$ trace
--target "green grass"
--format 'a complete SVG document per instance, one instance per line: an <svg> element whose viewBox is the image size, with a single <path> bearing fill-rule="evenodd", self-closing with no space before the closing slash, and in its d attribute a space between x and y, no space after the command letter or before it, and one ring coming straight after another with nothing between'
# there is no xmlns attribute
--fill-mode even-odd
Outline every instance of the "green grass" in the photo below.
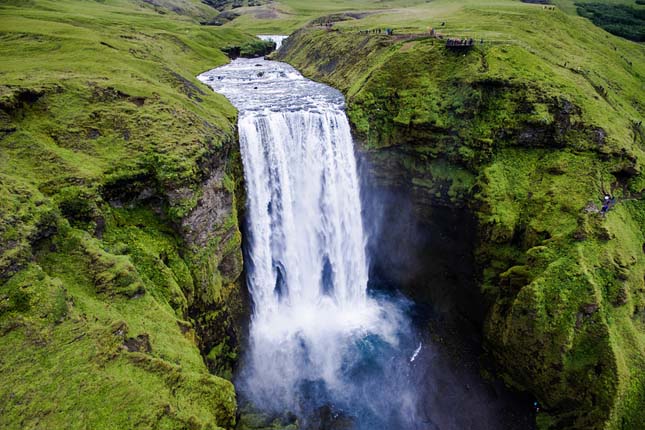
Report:
<svg viewBox="0 0 645 430"><path fill-rule="evenodd" d="M265 2L259 6L235 8L234 12L240 16L225 25L259 34L263 33L288 34L313 21L320 17L348 14L346 26L356 24L362 27L368 23L374 26L391 28L395 27L425 31L430 26L435 26L448 18L455 19L454 12L468 5L488 8L496 11L502 8L522 9L526 7L531 7L543 10L542 5L523 4L519 1L495 1L469 0L457 2L414 0L388 0L384 1L362 0L328 0L312 2L304 2L300 0L283 0L275 2ZM558 10L570 15L577 15L578 11L576 4L594 3L594 0L554 0L550 3L557 6ZM601 3L610 8L614 6L621 7L626 6L642 10L643 5L634 0L606 0ZM482 35L493 37L498 33L491 28L484 31ZM471 23L476 27L483 27L479 15L477 21ZM510 26L506 25L503 30L511 30L515 25ZM356 20L362 15L369 18ZM513 24L521 23L514 20Z"/></svg>
<svg viewBox="0 0 645 430"><path fill-rule="evenodd" d="M577 14L577 10L576 3L598 3L597 1L593 0L553 0L552 3L556 5L564 11L568 13L573 15ZM618 5L637 6L639 5L638 0L605 0L599 3L601 3L609 5Z"/></svg>
<svg viewBox="0 0 645 430"><path fill-rule="evenodd" d="M487 351L497 362L507 384L534 393L544 408L537 421L541 428L636 428L645 419L640 404L645 385L645 343L643 319L645 260L643 256L643 164L645 156L641 129L636 125L645 115L645 47L608 34L583 18L560 11L547 11L541 6L508 1L434 2L334 24L339 31L329 32L312 28L295 34L279 55L313 77L340 88L347 96L347 113L364 145L380 160L400 153L397 165L402 171L378 173L383 177L406 178L434 202L468 205L478 220L480 241L475 250L481 272L481 287L492 303L485 329ZM485 42L464 53L449 52L441 41L427 37L405 38L405 34L425 33L432 26L446 37L484 38ZM584 209L591 203L598 205L602 195L611 189L621 202L606 218ZM400 38L358 32L365 29L392 27Z"/></svg>
<svg viewBox="0 0 645 430"><path fill-rule="evenodd" d="M425 3L425 0L387 0L383 1L363 0L330 0L306 2L299 0L282 0L278 2L269 2L261 6L238 8L234 11L241 15L225 26L237 28L257 34L267 33L288 34L319 17L346 12L372 13L380 11L389 11L395 8L403 8Z"/></svg>
<svg viewBox="0 0 645 430"><path fill-rule="evenodd" d="M122 0L96 2L38 0L0 3L0 199L0 383L2 387L1 428L233 428L235 421L235 394L231 383L210 373L208 367L229 376L236 343L232 315L240 310L241 241L235 205L240 191L241 171L234 120L237 114L231 105L195 79L196 74L228 61L221 48L249 43L253 38L236 30L198 26L194 21L217 13L199 2L164 1L158 7ZM200 203L206 181L213 176L208 186L219 191L228 206L226 215L206 227L205 248L190 241L182 225ZM218 342L230 350L229 356L202 358ZM180 15L167 10L169 5L182 6ZM226 258L228 270L218 268Z"/></svg>
<svg viewBox="0 0 645 430"><path fill-rule="evenodd" d="M613 34L632 40L639 42L645 42L645 8L636 8L624 5L608 5L600 3L578 3L578 12L580 15L590 19L593 23Z"/></svg>

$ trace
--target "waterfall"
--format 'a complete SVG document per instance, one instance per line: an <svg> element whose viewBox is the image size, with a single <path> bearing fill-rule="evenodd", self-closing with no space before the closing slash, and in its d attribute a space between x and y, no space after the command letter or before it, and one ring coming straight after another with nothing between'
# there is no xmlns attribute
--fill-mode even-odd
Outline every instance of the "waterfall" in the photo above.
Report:
<svg viewBox="0 0 645 430"><path fill-rule="evenodd" d="M371 297L367 292L368 270L356 161L342 94L332 88L307 80L286 64L255 59L239 59L228 65L202 74L199 78L227 97L239 110L238 128L246 182L248 211L247 282L253 301L249 351L244 364L243 392L255 403L276 410L301 410L303 396L321 397L336 404L367 403L362 397L375 381L360 377L367 362L378 362L371 354L380 354L387 361L396 354L401 330L405 323L401 313L392 303ZM399 414L412 402L399 390L397 404L373 405L374 410L394 407ZM393 390L402 378L388 370L388 376L381 375L381 383L389 381Z"/></svg>
<svg viewBox="0 0 645 430"><path fill-rule="evenodd" d="M339 309L356 309L366 305L367 267L356 166L348 123L343 112L338 110L328 110L321 112L265 112L242 116L239 122L240 138L248 181L249 199L249 223L253 241L251 247L252 268L250 287L259 318L275 312L283 313L293 308L318 307L328 302Z"/></svg>
<svg viewBox="0 0 645 430"><path fill-rule="evenodd" d="M280 35L258 35L257 37L265 41L271 41L275 43L276 43L276 51L279 50L284 40L288 38L288 36Z"/></svg>
<svg viewBox="0 0 645 430"><path fill-rule="evenodd" d="M252 351L257 381L264 380L263 395L275 396L277 387L281 386L281 397L287 396L301 380L323 380L329 388L342 388L337 379L343 363L339 339L362 335L376 325L380 316L378 306L367 297L367 267L358 182L350 132L346 117L340 109L327 109L319 111L263 112L240 117L239 128L249 195L249 229L251 236L249 285L255 306L252 325Z"/></svg>

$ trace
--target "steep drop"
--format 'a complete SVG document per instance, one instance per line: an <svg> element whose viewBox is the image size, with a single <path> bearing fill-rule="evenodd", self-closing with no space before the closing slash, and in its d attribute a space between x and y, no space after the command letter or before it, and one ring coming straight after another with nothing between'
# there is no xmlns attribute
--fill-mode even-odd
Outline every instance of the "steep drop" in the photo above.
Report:
<svg viewBox="0 0 645 430"><path fill-rule="evenodd" d="M368 270L358 180L352 140L341 94L332 88L307 80L286 64L254 59L240 60L201 75L200 79L231 100L240 112L239 130L248 194L248 244L247 279L254 305L250 334L250 346L239 385L243 394L256 405L267 410L290 410L296 412L304 423L318 407L332 407L338 415L350 416L357 428L392 425L407 429L415 420L413 387L408 382L408 359L418 347L413 341L403 314L391 300L373 298L367 292Z"/></svg>

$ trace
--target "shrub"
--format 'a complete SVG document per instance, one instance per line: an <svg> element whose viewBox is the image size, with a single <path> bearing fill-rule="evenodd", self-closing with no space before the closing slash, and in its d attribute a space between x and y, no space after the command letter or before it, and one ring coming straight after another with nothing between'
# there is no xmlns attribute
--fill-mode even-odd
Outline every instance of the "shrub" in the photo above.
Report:
<svg viewBox="0 0 645 430"><path fill-rule="evenodd" d="M615 35L631 40L639 42L645 41L645 9L639 9L624 5L614 5L598 3L576 3L578 14L591 20L594 24ZM638 0L636 4L645 4L645 0Z"/></svg>

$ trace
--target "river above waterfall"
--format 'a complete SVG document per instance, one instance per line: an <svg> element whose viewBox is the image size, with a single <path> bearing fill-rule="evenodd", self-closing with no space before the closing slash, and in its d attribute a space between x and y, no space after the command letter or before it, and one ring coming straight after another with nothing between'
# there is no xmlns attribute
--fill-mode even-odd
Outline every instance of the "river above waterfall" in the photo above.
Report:
<svg viewBox="0 0 645 430"><path fill-rule="evenodd" d="M321 112L327 109L334 110L343 110L345 106L344 97L339 91L331 87L304 78L301 74L288 64L274 61L268 61L261 58L246 59L238 58L227 65L201 74L198 78L219 93L227 97L239 111L241 117L262 112L287 112L308 111Z"/></svg>

